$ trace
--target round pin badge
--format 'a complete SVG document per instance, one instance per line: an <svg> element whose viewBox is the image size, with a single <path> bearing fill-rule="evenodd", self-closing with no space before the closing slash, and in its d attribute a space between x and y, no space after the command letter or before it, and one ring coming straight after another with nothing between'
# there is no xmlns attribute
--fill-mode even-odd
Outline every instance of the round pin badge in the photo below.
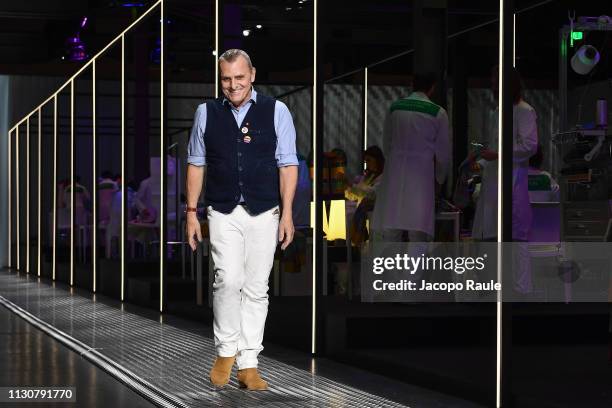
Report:
<svg viewBox="0 0 612 408"><path fill-rule="evenodd" d="M247 135L246 135L243 140L246 143L250 143L251 141L251 137Z"/></svg>
<svg viewBox="0 0 612 408"><path fill-rule="evenodd" d="M246 126L241 128L241 132L244 134L248 133L248 129Z"/></svg>

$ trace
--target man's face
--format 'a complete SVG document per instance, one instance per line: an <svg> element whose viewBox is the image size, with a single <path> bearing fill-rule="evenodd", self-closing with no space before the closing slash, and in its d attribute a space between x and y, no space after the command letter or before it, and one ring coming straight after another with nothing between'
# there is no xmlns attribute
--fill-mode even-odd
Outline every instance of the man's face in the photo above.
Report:
<svg viewBox="0 0 612 408"><path fill-rule="evenodd" d="M223 59L220 63L220 77L223 94L234 106L238 107L245 103L250 95L251 86L255 79L255 68L250 69L246 59L240 56L232 62L228 62Z"/></svg>

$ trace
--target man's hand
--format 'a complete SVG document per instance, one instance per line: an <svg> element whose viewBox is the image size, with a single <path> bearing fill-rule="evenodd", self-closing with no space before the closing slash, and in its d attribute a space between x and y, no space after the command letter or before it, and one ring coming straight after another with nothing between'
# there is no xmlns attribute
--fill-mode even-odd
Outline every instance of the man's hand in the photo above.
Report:
<svg viewBox="0 0 612 408"><path fill-rule="evenodd" d="M205 166L196 166L191 164L187 166L186 189L186 201L187 207L196 208L206 173ZM199 221L195 212L187 212L186 217L186 233L189 244L193 251L195 251L197 247L197 243L194 238L194 234L197 238L198 242L202 241L201 229Z"/></svg>
<svg viewBox="0 0 612 408"><path fill-rule="evenodd" d="M281 250L285 250L291 243L293 241L295 230L293 222L292 217L283 215L280 220L279 227L279 232L278 236L279 238L279 242L282 242L281 246Z"/></svg>
<svg viewBox="0 0 612 408"><path fill-rule="evenodd" d="M289 165L291 166L279 167L280 189L282 214L279 225L279 242L282 242L281 250L285 250L289 246L293 239L295 230L294 228L292 214L292 206L297 184L298 170L298 166L294 165Z"/></svg>
<svg viewBox="0 0 612 408"><path fill-rule="evenodd" d="M202 241L201 229L199 221L196 214L191 212L187 214L186 228L186 232L188 239L189 244L192 250L195 251L197 247L197 243ZM195 241L197 237L197 242Z"/></svg>

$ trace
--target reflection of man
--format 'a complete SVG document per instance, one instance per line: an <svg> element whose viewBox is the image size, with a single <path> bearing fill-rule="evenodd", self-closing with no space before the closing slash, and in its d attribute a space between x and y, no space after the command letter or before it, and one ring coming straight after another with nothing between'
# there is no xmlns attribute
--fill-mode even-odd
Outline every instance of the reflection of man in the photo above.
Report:
<svg viewBox="0 0 612 408"><path fill-rule="evenodd" d="M409 97L397 100L391 106L385 122L383 140L384 153L387 160L378 193L373 216L373 230L386 241L393 242L402 241L405 233L409 241L418 242L430 241L434 234L436 182L441 185L446 178L450 153L450 144L448 132L448 117L445 110L429 100L435 89L436 80L433 74L415 75L413 83L413 92Z"/></svg>
<svg viewBox="0 0 612 408"><path fill-rule="evenodd" d="M295 131L290 112L283 103L258 93L251 87L256 75L248 55L242 50L230 49L219 58L220 78L224 96L213 101L199 106L196 113L188 150L187 191L187 233L192 250L196 248L195 236L201 241L200 225L196 215L196 207L204 178L207 172L205 195L207 205L210 236L215 272L213 307L214 315L214 332L217 358L210 374L210 380L217 387L228 383L234 361L238 366L238 381L241 387L251 390L267 390L267 384L259 375L257 369L257 356L261 350L268 305L268 280L278 240L282 242L281 249L285 249L293 239L292 203L297 183L297 161L295 145Z"/></svg>

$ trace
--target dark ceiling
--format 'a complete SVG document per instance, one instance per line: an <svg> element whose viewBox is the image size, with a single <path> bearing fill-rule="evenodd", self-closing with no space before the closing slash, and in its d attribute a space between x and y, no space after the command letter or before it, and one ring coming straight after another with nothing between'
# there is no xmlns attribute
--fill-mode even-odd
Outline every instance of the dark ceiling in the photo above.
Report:
<svg viewBox="0 0 612 408"><path fill-rule="evenodd" d="M10 2L4 0L0 5L0 73L67 76L75 71L80 64L63 61L66 38L77 31L81 18L87 15L88 23L81 35L91 56L99 50L134 20L146 8L128 8L119 6L119 0L33 0ZM260 79L281 82L307 82L311 76L313 37L312 0L246 0L242 1L221 1L223 32L221 48L238 46L248 50L257 66ZM414 1L378 0L374 1L320 0L319 29L325 41L319 55L326 63L326 75L336 76L412 48L420 33L413 33ZM168 21L167 30L171 80L212 80L214 37L214 2L210 0L166 0ZM553 2L531 1L516 1L517 9L524 9L542 3L546 3L520 14L517 22L519 67L531 77L554 81L557 72L558 29L567 22L567 9L576 9L576 15L593 15L606 14L598 0L558 0ZM468 74L473 77L485 77L497 56L497 0L447 0L447 22L440 29L452 34L477 26L482 26L448 41L449 50L461 42ZM408 56L386 65L388 71L410 71L414 62ZM157 35L154 23L148 41L154 45ZM435 7L444 1L424 0ZM243 29L251 29L251 35L243 37ZM385 74L385 65L381 65L380 72ZM612 41L606 45L612 50Z"/></svg>

